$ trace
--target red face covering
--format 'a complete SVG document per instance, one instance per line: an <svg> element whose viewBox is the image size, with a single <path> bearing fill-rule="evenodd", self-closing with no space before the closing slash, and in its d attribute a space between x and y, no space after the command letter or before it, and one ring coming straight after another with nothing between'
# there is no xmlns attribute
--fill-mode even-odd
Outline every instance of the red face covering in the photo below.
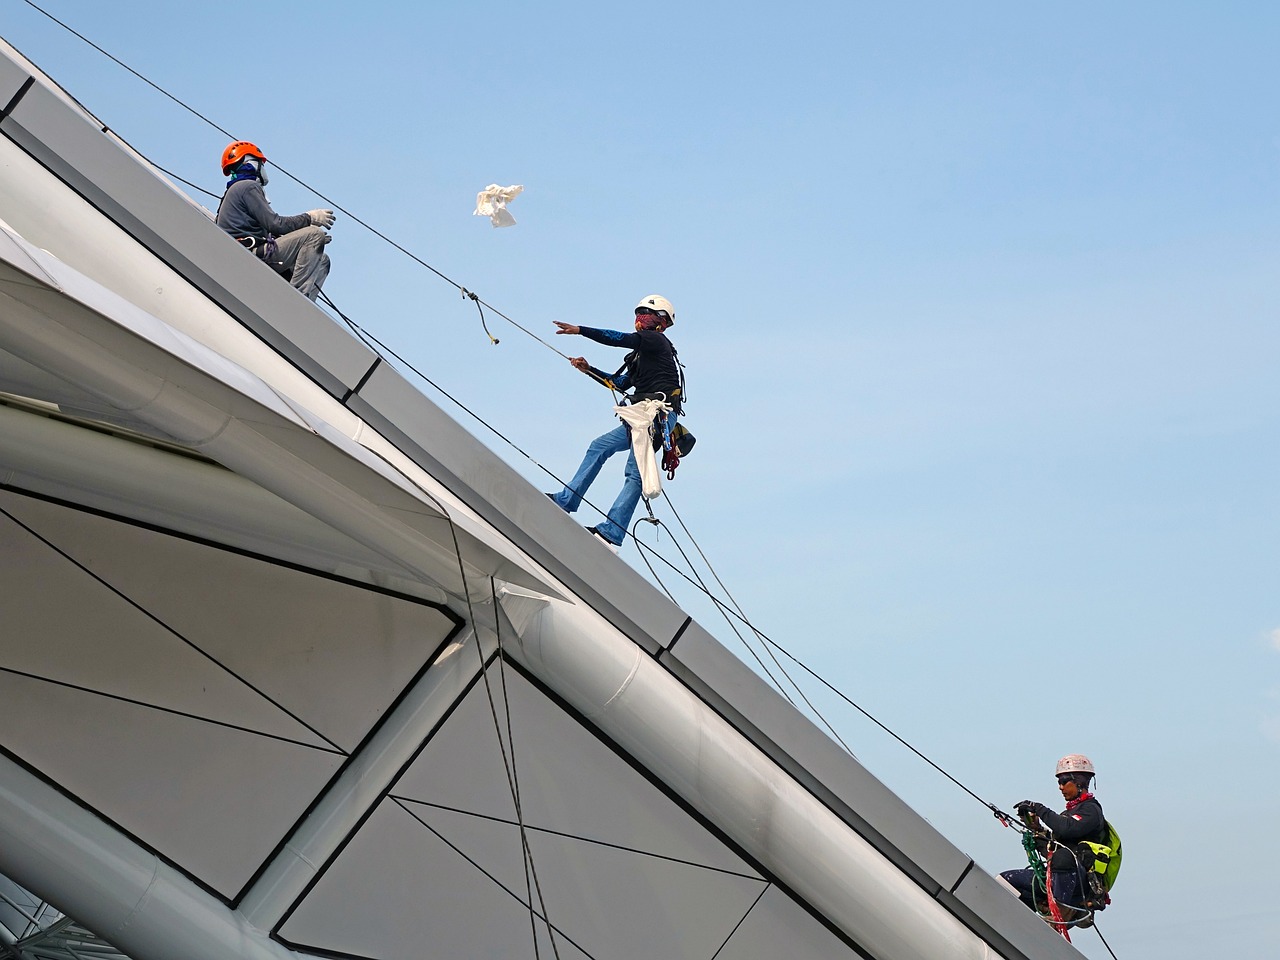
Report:
<svg viewBox="0 0 1280 960"><path fill-rule="evenodd" d="M654 314L644 314L635 316L635 324L637 330L660 330L665 322L662 318Z"/></svg>
<svg viewBox="0 0 1280 960"><path fill-rule="evenodd" d="M1068 810L1074 809L1078 805L1090 799L1094 799L1092 794L1086 790L1082 789L1075 799L1067 803L1066 808Z"/></svg>

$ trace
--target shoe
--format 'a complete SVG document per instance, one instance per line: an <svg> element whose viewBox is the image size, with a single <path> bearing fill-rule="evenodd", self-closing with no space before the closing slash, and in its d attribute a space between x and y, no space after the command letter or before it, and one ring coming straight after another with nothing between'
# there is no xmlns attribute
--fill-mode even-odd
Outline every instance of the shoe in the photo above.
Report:
<svg viewBox="0 0 1280 960"><path fill-rule="evenodd" d="M558 507L563 510L565 509L559 504L557 498L558 494L554 494L549 492L544 494Z"/></svg>
<svg viewBox="0 0 1280 960"><path fill-rule="evenodd" d="M590 526L585 528L596 538L610 549L614 554L618 554L620 546L607 539L599 530L597 526Z"/></svg>

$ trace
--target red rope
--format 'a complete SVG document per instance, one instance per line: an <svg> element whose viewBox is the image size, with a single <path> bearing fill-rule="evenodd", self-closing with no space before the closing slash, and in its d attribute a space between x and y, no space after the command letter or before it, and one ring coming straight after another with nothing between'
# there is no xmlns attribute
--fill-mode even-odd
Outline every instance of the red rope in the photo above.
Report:
<svg viewBox="0 0 1280 960"><path fill-rule="evenodd" d="M1054 927L1063 937L1067 942L1071 942L1070 935L1057 902L1052 891L1052 860L1053 844L1047 848L1046 877L1045 881L1047 902Z"/></svg>

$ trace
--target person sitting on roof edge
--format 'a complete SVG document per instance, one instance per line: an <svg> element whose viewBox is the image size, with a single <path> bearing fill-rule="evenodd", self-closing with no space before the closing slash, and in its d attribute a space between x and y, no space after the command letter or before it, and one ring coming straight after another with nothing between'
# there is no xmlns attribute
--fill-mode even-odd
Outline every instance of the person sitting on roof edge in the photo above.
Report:
<svg viewBox="0 0 1280 960"><path fill-rule="evenodd" d="M1034 824L1038 822L1048 829L1048 836L1036 841L1043 856L1051 839L1056 844L1049 865L1054 901L1079 909L1089 896L1076 848L1084 841L1106 844L1108 831L1101 804L1088 788L1095 771L1092 762L1085 755L1073 754L1063 757L1057 762L1056 775L1059 789L1066 802L1066 808L1061 814L1052 812L1046 805L1028 800L1020 801L1015 808L1020 816ZM1014 888L1022 902L1033 909L1043 910L1047 907L1046 892L1042 884L1036 881L1033 867L1003 871L999 876Z"/></svg>
<svg viewBox="0 0 1280 960"><path fill-rule="evenodd" d="M675 323L675 309L665 297L650 294L635 307L635 331L631 333L585 327L555 321L557 335L581 335L604 345L629 349L621 368L615 374L608 374L589 365L583 357L569 358L574 368L620 391L632 391L622 402L631 403L651 399L663 400L673 409L670 414L658 414L664 421L657 436L669 437L680 411L682 397L681 382L676 351L664 332ZM626 423L620 425L592 441L577 472L559 494L548 494L565 512L574 513L578 510L587 491L608 458L619 452L629 451L622 489L608 513L607 522L587 528L615 550L622 543L642 493L642 481Z"/></svg>
<svg viewBox="0 0 1280 960"><path fill-rule="evenodd" d="M284 277L305 296L314 301L330 269L330 259L323 250L332 238L327 232L336 219L332 210L318 209L292 216L280 216L273 211L263 189L268 179L265 168L267 160L261 149L251 142L237 141L228 145L222 155L222 173L230 178L215 219L220 227Z"/></svg>

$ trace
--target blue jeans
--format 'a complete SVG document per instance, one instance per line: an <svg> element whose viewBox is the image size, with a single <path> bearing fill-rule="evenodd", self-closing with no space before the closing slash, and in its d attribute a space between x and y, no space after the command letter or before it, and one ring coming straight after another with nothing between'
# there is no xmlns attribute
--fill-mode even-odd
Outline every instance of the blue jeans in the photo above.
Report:
<svg viewBox="0 0 1280 960"><path fill-rule="evenodd" d="M608 513L608 520L595 528L602 536L615 545L621 545L642 493L642 481L631 444L628 428L620 423L617 427L592 441L576 474L565 488L552 499L569 514L578 510L587 491L608 459L616 453L628 451L623 488ZM676 424L677 416L672 413L665 416L665 422L659 425L663 432L664 443L669 441L670 432Z"/></svg>
<svg viewBox="0 0 1280 960"><path fill-rule="evenodd" d="M575 475L562 491L552 499L569 514L578 510L587 491L607 460L616 453L628 451L623 487L608 514L608 520L595 528L605 539L616 545L621 545L642 492L642 481L631 445L628 428L620 423L616 428L596 438L588 447L583 460Z"/></svg>

